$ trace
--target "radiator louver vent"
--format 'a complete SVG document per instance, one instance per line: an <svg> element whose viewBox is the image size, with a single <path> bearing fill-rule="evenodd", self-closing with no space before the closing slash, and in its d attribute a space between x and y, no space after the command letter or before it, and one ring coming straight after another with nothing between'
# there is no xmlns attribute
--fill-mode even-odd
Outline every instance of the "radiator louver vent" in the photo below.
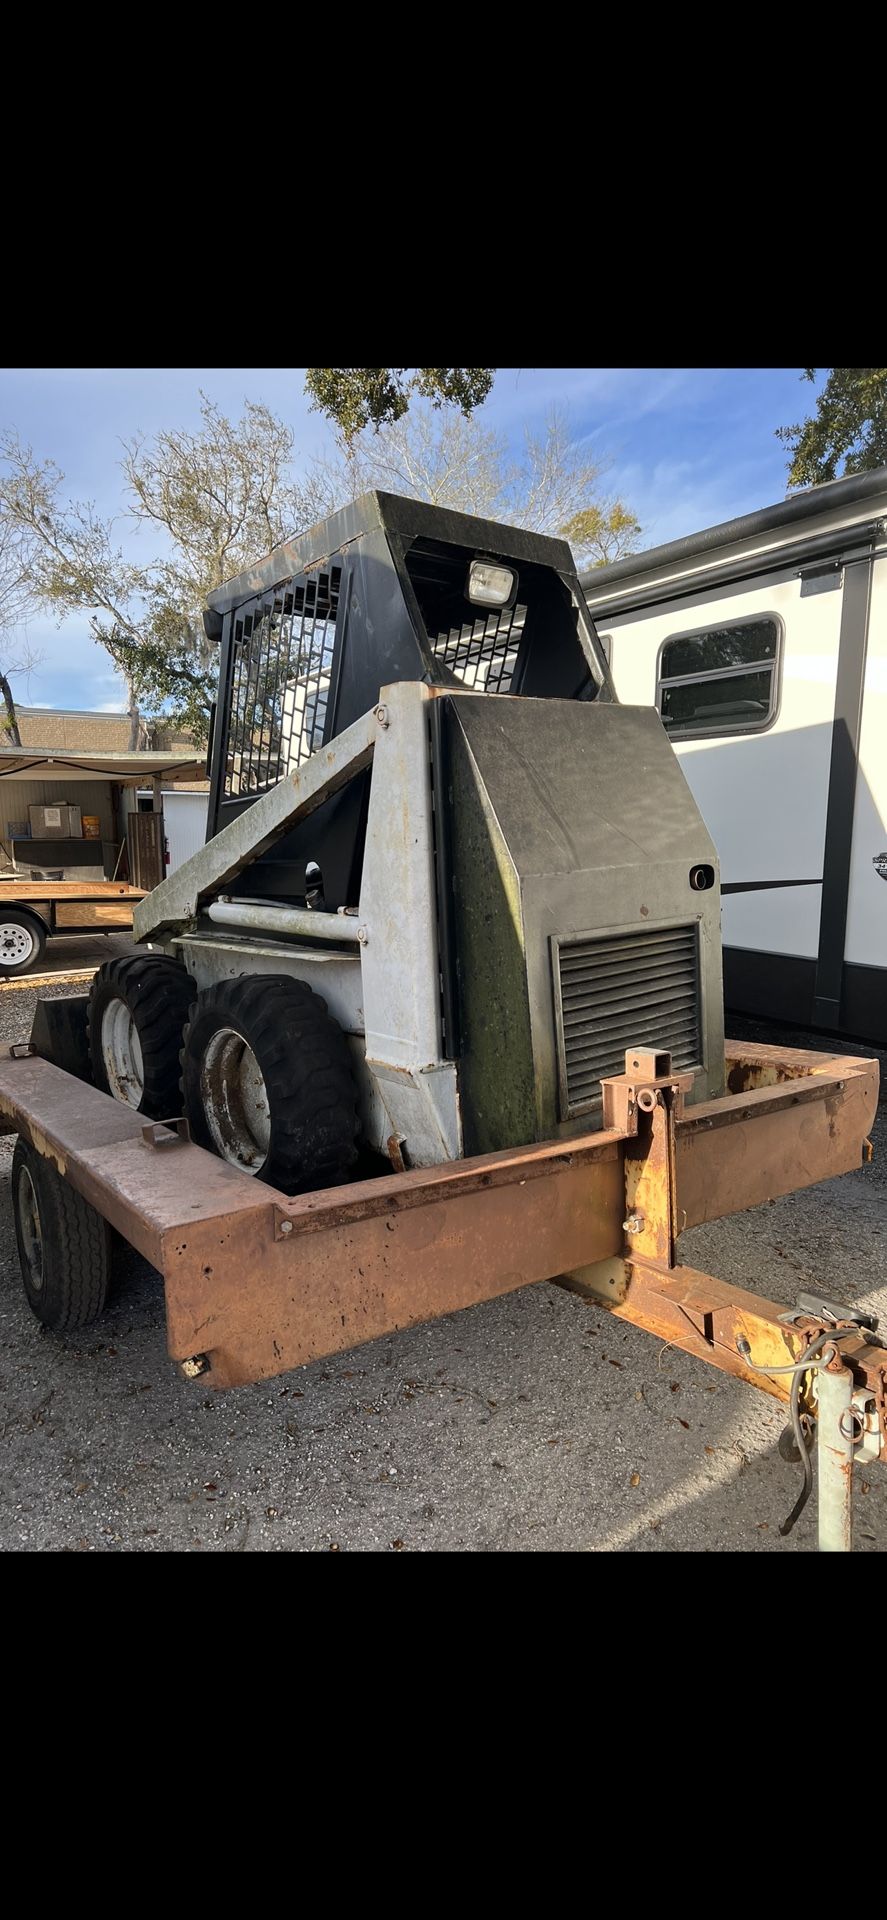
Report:
<svg viewBox="0 0 887 1920"><path fill-rule="evenodd" d="M673 1067L680 1070L702 1066L696 924L558 944L558 979L561 1019L560 1062L565 1118L601 1102L600 1079L625 1071L625 1051L635 1044L671 1051Z"/></svg>

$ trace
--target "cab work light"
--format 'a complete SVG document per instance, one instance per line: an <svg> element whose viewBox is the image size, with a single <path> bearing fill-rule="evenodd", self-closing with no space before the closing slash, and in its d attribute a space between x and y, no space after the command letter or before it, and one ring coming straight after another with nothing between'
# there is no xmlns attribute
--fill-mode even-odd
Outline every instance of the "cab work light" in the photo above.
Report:
<svg viewBox="0 0 887 1920"><path fill-rule="evenodd" d="M500 608L509 605L517 590L517 575L514 569L488 561L476 559L470 563L467 587L467 597L472 604Z"/></svg>

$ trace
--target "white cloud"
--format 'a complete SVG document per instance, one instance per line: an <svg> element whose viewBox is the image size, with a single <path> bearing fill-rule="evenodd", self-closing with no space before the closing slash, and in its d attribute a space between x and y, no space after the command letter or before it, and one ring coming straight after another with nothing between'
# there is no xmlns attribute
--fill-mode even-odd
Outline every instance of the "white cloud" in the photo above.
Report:
<svg viewBox="0 0 887 1920"><path fill-rule="evenodd" d="M636 462L615 465L607 476L607 489L628 501L642 523L644 547L658 546L763 507L780 497L771 480L762 480L760 460L732 461L726 465L714 458L698 460L661 460L648 468Z"/></svg>
<svg viewBox="0 0 887 1920"><path fill-rule="evenodd" d="M623 368L500 369L484 411L492 423L508 428L535 421L553 404L562 404L571 410L594 408L601 418L582 438L594 439L601 435L613 435L627 422L683 404L689 390L695 396L721 378L718 370Z"/></svg>

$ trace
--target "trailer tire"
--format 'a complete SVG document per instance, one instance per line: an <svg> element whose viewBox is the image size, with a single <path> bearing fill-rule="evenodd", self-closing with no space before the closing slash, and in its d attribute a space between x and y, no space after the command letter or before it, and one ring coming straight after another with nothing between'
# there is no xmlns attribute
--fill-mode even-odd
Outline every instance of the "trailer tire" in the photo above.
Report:
<svg viewBox="0 0 887 1920"><path fill-rule="evenodd" d="M0 976L11 977L26 973L38 964L46 951L47 927L38 915L5 906L0 908Z"/></svg>
<svg viewBox="0 0 887 1920"><path fill-rule="evenodd" d="M12 1187L15 1228L24 1292L33 1313L44 1325L59 1333L85 1327L97 1319L105 1307L110 1275L110 1230L107 1223L35 1148L19 1136L13 1156Z"/></svg>
<svg viewBox="0 0 887 1920"><path fill-rule="evenodd" d="M91 986L88 1013L88 1037L92 1078L95 1086L150 1118L160 1121L180 1115L180 1058L183 1033L196 986L184 967L163 954L136 955L109 960L100 967Z"/></svg>
<svg viewBox="0 0 887 1920"><path fill-rule="evenodd" d="M357 1091L347 1039L322 1000L306 983L284 976L244 975L212 985L193 1004L182 1050L182 1095L193 1139L231 1163L290 1194L340 1182L357 1157L358 1114Z"/></svg>

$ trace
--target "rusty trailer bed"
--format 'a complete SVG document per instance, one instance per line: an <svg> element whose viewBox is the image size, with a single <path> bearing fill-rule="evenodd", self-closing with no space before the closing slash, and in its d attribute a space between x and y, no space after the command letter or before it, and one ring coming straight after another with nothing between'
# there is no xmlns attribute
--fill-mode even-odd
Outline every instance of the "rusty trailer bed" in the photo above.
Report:
<svg viewBox="0 0 887 1920"><path fill-rule="evenodd" d="M0 1113L4 1131L20 1131L164 1277L169 1353L217 1387L249 1382L541 1280L561 1280L591 1301L786 1399L790 1379L757 1375L759 1359L791 1363L805 1331L785 1324L783 1307L676 1265L673 1247L681 1231L859 1166L877 1101L878 1067L872 1060L730 1045L728 1096L685 1110L662 1101L629 1125L290 1198L233 1168L167 1126L155 1124L22 1047L0 1054ZM887 1397L887 1351L858 1340L854 1375ZM750 1338L755 1366L747 1365L737 1347L737 1329Z"/></svg>
<svg viewBox="0 0 887 1920"><path fill-rule="evenodd" d="M850 1170L867 1157L879 1083L876 1061L727 1044L728 1095L683 1109L688 1076L672 1075L669 1054L627 1052L625 1073L602 1082L604 1129L593 1133L288 1198L191 1143L184 1121L153 1123L21 1045L0 1053L0 1131L19 1133L164 1276L168 1349L186 1376L220 1388L258 1381L324 1356L540 1281L553 1280L673 1345L788 1402L805 1465L805 1487L781 1531L789 1532L811 1488L813 1471L803 1449L816 1439L820 1547L850 1550L853 1460L887 1460L887 1345L849 1309L806 1295L795 1310L677 1264L676 1247L681 1231Z"/></svg>

